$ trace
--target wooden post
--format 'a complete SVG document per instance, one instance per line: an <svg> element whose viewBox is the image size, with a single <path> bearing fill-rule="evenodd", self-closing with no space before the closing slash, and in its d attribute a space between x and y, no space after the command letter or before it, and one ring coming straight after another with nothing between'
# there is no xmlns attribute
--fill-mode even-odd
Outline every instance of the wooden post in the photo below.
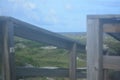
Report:
<svg viewBox="0 0 120 80"><path fill-rule="evenodd" d="M9 49L9 53L10 61L9 59L10 63L11 75L11 80L16 80L16 70L15 59L15 55L14 42L14 26L12 22L8 22L8 42L9 46L8 44Z"/></svg>
<svg viewBox="0 0 120 80"><path fill-rule="evenodd" d="M100 25L100 20L96 18L97 19L93 18L95 19L88 18L87 25L87 80L104 80L103 77L103 60L102 62L103 54L102 56L103 52L101 51L103 50L102 46L103 48L103 28L101 23Z"/></svg>
<svg viewBox="0 0 120 80"><path fill-rule="evenodd" d="M2 80L10 80L10 71L9 58L8 45L8 35L7 31L8 33L8 28L6 26L6 22L4 22L4 24L2 26L3 30L1 31L3 32L2 39L3 44L2 45L3 49L2 54Z"/></svg>
<svg viewBox="0 0 120 80"><path fill-rule="evenodd" d="M108 69L105 69L104 72L104 80L109 80L109 74L108 76L109 72L108 74Z"/></svg>
<svg viewBox="0 0 120 80"><path fill-rule="evenodd" d="M14 41L13 43L14 37L13 30L13 26L12 22L8 21L4 21L3 25L2 26L3 28L2 33L3 31L2 40L3 43L2 48L3 46L2 55L2 80L16 80L15 69L15 65L14 60L15 62L14 57L15 59L14 54L14 43L13 45Z"/></svg>
<svg viewBox="0 0 120 80"><path fill-rule="evenodd" d="M3 29L1 21L0 24L0 80L2 80L2 59L3 47Z"/></svg>
<svg viewBox="0 0 120 80"><path fill-rule="evenodd" d="M77 46L76 43L74 43L72 49L70 53L70 60L69 73L70 80L76 80L76 50Z"/></svg>

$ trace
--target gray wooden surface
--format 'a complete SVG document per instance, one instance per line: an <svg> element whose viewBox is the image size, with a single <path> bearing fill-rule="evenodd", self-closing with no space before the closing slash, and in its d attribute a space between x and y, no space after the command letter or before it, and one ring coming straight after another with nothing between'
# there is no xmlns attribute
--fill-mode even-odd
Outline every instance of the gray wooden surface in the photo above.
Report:
<svg viewBox="0 0 120 80"><path fill-rule="evenodd" d="M5 80L11 80L10 68L9 57L9 53L8 40L8 29L7 22L4 22L3 27L2 25L3 29L2 31L3 31L2 39L3 41L3 45L2 48L3 46L2 57L2 79Z"/></svg>
<svg viewBox="0 0 120 80"><path fill-rule="evenodd" d="M102 38L103 40L102 34L103 36L102 27L99 22L99 19L91 19L87 18L87 80L103 80L103 70L102 63L103 65L102 61L103 63L102 59L103 61L102 54L103 54L102 51L102 45L103 44L102 40L103 42Z"/></svg>
<svg viewBox="0 0 120 80"><path fill-rule="evenodd" d="M69 62L70 60L69 67L69 76L70 80L76 80L76 50L77 46L76 43L74 43L72 48L70 52L70 58Z"/></svg>
<svg viewBox="0 0 120 80"><path fill-rule="evenodd" d="M74 42L76 42L78 46L78 50L81 51L85 51L85 45L84 45L78 41L71 39L56 33L43 29L37 26L35 26L31 24L21 21L11 17L0 17L0 21L3 20L5 21L6 20L12 21L14 26L14 32L16 36L24 38L35 41L44 43L56 46L60 48L66 49L70 50Z"/></svg>
<svg viewBox="0 0 120 80"><path fill-rule="evenodd" d="M119 72L120 68L120 61L119 63L120 59L120 56L104 56L103 59L103 66L105 69L109 69L118 70Z"/></svg>
<svg viewBox="0 0 120 80"><path fill-rule="evenodd" d="M16 72L18 73L16 73L18 78L22 78L33 77L65 77L69 78L69 69L65 68L56 68L52 69L48 68L38 68L30 67L32 68L28 67L24 68L26 67L18 67L17 69L16 67ZM80 69L76 69L76 78L86 78L86 68L80 68L82 69L78 68Z"/></svg>
<svg viewBox="0 0 120 80"><path fill-rule="evenodd" d="M2 36L3 32L3 26L2 28L3 23L1 21L0 24L0 76L2 76L2 62L3 64L2 60L2 56L3 54L2 55L3 51L3 34ZM2 77L1 78L2 80Z"/></svg>
<svg viewBox="0 0 120 80"><path fill-rule="evenodd" d="M9 60L10 70L10 75L11 73L10 77L11 75L11 80L16 80L16 71L15 67L16 69L15 60L15 56L14 43L14 26L12 22L11 21L7 21L7 24L6 25L8 29L8 46L9 50L8 48L9 54Z"/></svg>

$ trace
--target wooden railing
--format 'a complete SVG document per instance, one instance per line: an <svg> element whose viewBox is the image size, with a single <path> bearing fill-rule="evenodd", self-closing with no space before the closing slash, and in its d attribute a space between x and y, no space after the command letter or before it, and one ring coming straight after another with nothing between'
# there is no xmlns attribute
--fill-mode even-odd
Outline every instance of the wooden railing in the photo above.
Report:
<svg viewBox="0 0 120 80"><path fill-rule="evenodd" d="M16 69L17 74L16 72L16 74L18 78L34 77L65 77L69 78L69 69L63 68L51 68L53 69L49 68L30 68L26 67L28 68L24 67L20 67ZM80 69L76 69L76 77L79 78L86 78L86 68L78 68Z"/></svg>
<svg viewBox="0 0 120 80"><path fill-rule="evenodd" d="M1 40L0 45L0 63L2 66L2 80L15 80L23 76L24 77L29 77L42 76L46 76L50 77L54 76L59 77L69 77L70 79L71 80L76 80L76 78L85 78L86 73L82 72L86 69L77 69L76 71L76 52L78 51L85 52L85 45L84 45L77 41L73 40L69 38L67 38L59 34L48 31L28 23L18 20L14 18L8 17L0 17L0 42ZM69 50L70 54L69 63L69 69L51 69L33 68L16 68L15 62L15 58L14 41L14 36L16 36L28 39L34 41L40 42L51 45L56 46L56 47L64 49Z"/></svg>

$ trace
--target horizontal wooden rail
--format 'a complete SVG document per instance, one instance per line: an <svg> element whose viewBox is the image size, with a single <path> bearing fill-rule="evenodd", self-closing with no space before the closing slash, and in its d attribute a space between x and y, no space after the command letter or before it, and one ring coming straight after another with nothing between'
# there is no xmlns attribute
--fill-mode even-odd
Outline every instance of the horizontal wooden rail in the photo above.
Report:
<svg viewBox="0 0 120 80"><path fill-rule="evenodd" d="M0 17L0 21L4 22L7 21L11 21L13 24L14 28L14 32L15 36L21 37L27 39L34 41L41 42L47 44L56 46L60 48L71 50L72 45L75 43L76 43L77 47L78 52L79 51L84 51L85 53L85 45L84 45L78 41L74 40L69 38L53 32L49 31L33 25L22 21L16 19L11 17Z"/></svg>
<svg viewBox="0 0 120 80"><path fill-rule="evenodd" d="M120 32L120 24L104 24L103 29L104 27L104 32L111 33L113 33L118 32L116 33Z"/></svg>
<svg viewBox="0 0 120 80"><path fill-rule="evenodd" d="M120 56L104 56L103 59L103 66L105 69L109 69L120 70L120 61L119 63L120 59Z"/></svg>
<svg viewBox="0 0 120 80"><path fill-rule="evenodd" d="M17 74L17 78L21 78L32 77L69 77L69 69L61 68L50 68L52 69L48 68L30 68L24 67L20 67L16 69ZM77 78L86 78L86 69L84 68L80 68L76 70L77 72L77 76L76 74Z"/></svg>

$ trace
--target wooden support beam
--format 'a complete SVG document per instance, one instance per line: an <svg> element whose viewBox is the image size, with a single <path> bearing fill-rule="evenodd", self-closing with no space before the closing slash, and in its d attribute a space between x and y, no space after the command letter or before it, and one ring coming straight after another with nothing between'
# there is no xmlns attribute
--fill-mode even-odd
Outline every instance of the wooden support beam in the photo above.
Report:
<svg viewBox="0 0 120 80"><path fill-rule="evenodd" d="M74 43L72 48L70 52L70 58L69 62L70 60L69 70L69 74L70 80L76 80L76 50L77 46L76 43Z"/></svg>
<svg viewBox="0 0 120 80"><path fill-rule="evenodd" d="M108 69L104 69L104 80L111 80L109 78L109 74Z"/></svg>
<svg viewBox="0 0 120 80"><path fill-rule="evenodd" d="M3 33L2 37L3 37L2 41L3 43L2 48L3 46L2 57L2 80L11 80L10 77L10 71L9 58L9 54L8 41L8 26L7 28L5 21L3 25L2 24L3 30L2 28Z"/></svg>
<svg viewBox="0 0 120 80"><path fill-rule="evenodd" d="M11 22L9 21L5 21L4 23L3 21L2 29L2 33L3 31L2 36L2 43L3 41L2 48L3 46L2 55L2 80L16 80L15 71L14 72L15 68L14 69L15 65L16 64L13 64L12 60L13 62L13 53L14 53L12 48L13 46L13 35L14 37L13 32L13 26Z"/></svg>
<svg viewBox="0 0 120 80"><path fill-rule="evenodd" d="M19 25L14 25L16 26L14 30L15 30L15 35L19 37L20 37L34 41L43 43L56 46L62 48L68 49L69 48L70 49L69 45L70 47L71 45L72 44L59 38L57 38L53 36L37 31L39 30L32 29L23 25L23 28L22 26L21 28L22 24L21 26Z"/></svg>
<svg viewBox="0 0 120 80"><path fill-rule="evenodd" d="M0 21L4 21L9 20L13 22L14 28L14 32L15 36L21 37L27 39L34 41L40 42L51 45L61 48L70 50L73 44L73 43L77 43L78 49L76 50L83 52L85 52L85 45L81 44L80 42L66 37L56 33L49 31L33 25L22 21L16 19L11 17L0 17Z"/></svg>
<svg viewBox="0 0 120 80"><path fill-rule="evenodd" d="M36 68L32 67L34 68L30 67L32 68L28 67L18 67L17 69L16 67L16 72L17 78L21 78L34 77L67 77L68 79L69 75L69 69L63 68L57 68L53 69L47 68ZM86 78L86 69L76 69L77 76L75 77L78 78Z"/></svg>
<svg viewBox="0 0 120 80"><path fill-rule="evenodd" d="M15 60L15 56L14 43L14 27L12 22L10 20L8 23L7 21L8 31L8 40L9 54L9 58L10 66L11 80L16 80L16 69Z"/></svg>
<svg viewBox="0 0 120 80"><path fill-rule="evenodd" d="M98 19L92 19L88 18L87 23L87 80L103 80L103 68L102 63L103 65L102 61L103 63L102 59L103 60L102 54L104 53L102 53L103 47L102 49L103 44L102 46L103 42L103 29L100 23L100 20Z"/></svg>
<svg viewBox="0 0 120 80"><path fill-rule="evenodd" d="M104 32L111 33L119 33L120 31L120 24L104 24L103 29L104 27Z"/></svg>
<svg viewBox="0 0 120 80"><path fill-rule="evenodd" d="M78 50L83 51L85 50L85 45L81 44L80 42L66 37L56 33L49 31L33 25L19 20L12 18L10 18L11 20L14 24L15 30L14 28L15 32L15 35L19 37L25 38L31 40L44 43L56 46L60 48L62 48L70 50L74 42L76 42L78 46Z"/></svg>
<svg viewBox="0 0 120 80"><path fill-rule="evenodd" d="M29 27L29 24L28 25L18 24L20 25L16 24L13 26L15 26L15 30L14 28L15 34L16 36L20 37L34 41L43 43L59 47L60 48L61 48L65 49L70 50L74 42L77 42L75 41L74 41L68 38L68 40L65 36L65 38L60 35L57 36L56 33L52 34L49 32L47 33L41 30L41 32L38 27L37 27L38 29L36 29ZM77 43L79 52L80 51L84 51L85 50L85 46L78 42ZM37 26L35 26L30 25L30 26L35 27Z"/></svg>
<svg viewBox="0 0 120 80"><path fill-rule="evenodd" d="M2 28L3 24L4 23L0 22L0 80L2 80L2 65L3 63L2 59L3 51L3 40L4 42L3 37L3 26Z"/></svg>
<svg viewBox="0 0 120 80"><path fill-rule="evenodd" d="M106 69L111 69L118 70L119 72L120 68L120 64L119 60L120 62L120 57L118 56L104 56L103 59L103 67Z"/></svg>

